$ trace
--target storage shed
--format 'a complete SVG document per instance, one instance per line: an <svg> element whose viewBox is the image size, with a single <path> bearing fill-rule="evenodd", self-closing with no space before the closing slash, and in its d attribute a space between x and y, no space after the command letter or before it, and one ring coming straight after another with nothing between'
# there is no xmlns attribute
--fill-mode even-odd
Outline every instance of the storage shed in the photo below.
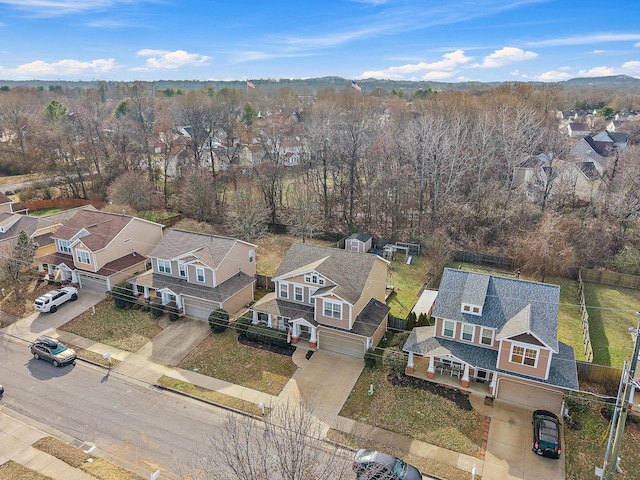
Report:
<svg viewBox="0 0 640 480"><path fill-rule="evenodd" d="M361 232L353 234L345 240L345 250L349 251L367 253L372 247L372 236Z"/></svg>

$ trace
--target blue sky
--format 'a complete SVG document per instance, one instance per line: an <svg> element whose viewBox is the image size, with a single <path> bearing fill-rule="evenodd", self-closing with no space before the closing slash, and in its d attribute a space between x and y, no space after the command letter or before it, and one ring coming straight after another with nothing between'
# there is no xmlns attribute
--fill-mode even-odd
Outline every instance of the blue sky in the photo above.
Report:
<svg viewBox="0 0 640 480"><path fill-rule="evenodd" d="M0 79L9 80L226 80L302 78L336 75L349 79L375 78L453 82L468 81L557 81L571 78L625 74L640 78L640 9L635 0L613 0L605 2L522 0L296 0L292 1L144 0L0 0Z"/></svg>

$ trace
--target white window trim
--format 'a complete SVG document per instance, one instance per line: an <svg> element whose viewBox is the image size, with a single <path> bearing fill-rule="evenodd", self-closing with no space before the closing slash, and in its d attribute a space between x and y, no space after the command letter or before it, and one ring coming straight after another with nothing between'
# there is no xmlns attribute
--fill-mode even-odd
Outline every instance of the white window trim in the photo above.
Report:
<svg viewBox="0 0 640 480"><path fill-rule="evenodd" d="M289 297L289 283L284 282L280 281L282 282L279 282L279 287L278 296L279 298L288 299ZM284 291L284 296L283 294Z"/></svg>
<svg viewBox="0 0 640 480"><path fill-rule="evenodd" d="M187 266L185 262L178 262L178 272L180 277L185 278L187 277Z"/></svg>
<svg viewBox="0 0 640 480"><path fill-rule="evenodd" d="M86 265L91 265L91 254L89 251L85 250L77 249L76 252L76 261L79 263ZM86 255L86 262L82 260L81 255Z"/></svg>
<svg viewBox="0 0 640 480"><path fill-rule="evenodd" d="M475 334L475 326L472 324L465 324L467 323L463 324L462 329L461 335L462 335L461 339L464 341L469 342L474 342ZM465 334L465 328L469 328L470 326L471 330L471 337L470 339L466 339L464 338Z"/></svg>
<svg viewBox="0 0 640 480"><path fill-rule="evenodd" d="M172 273L171 268L171 263L169 260L161 259L157 259L157 263L158 271L161 273L165 273L170 274Z"/></svg>
<svg viewBox="0 0 640 480"><path fill-rule="evenodd" d="M298 285L294 285L294 300L298 302L304 302L304 289L303 287ZM298 298L298 291L300 295L300 298Z"/></svg>
<svg viewBox="0 0 640 480"><path fill-rule="evenodd" d="M206 275L204 267L197 266L195 267L196 275L196 281L200 283L205 283L206 281ZM202 275L202 280L200 280L200 272Z"/></svg>
<svg viewBox="0 0 640 480"><path fill-rule="evenodd" d="M480 344L483 345L489 346L493 346L494 342L494 330L485 327L481 327ZM490 342L488 343L484 343L483 340L488 337L483 336L485 331L489 331L491 335L490 336Z"/></svg>
<svg viewBox="0 0 640 480"><path fill-rule="evenodd" d="M63 253L72 253L72 250L70 246L70 241L66 240L62 240L58 239L57 241L58 247L58 251L62 252Z"/></svg>
<svg viewBox="0 0 640 480"><path fill-rule="evenodd" d="M343 303L335 302L330 300L324 299L323 302L323 316L326 317L335 319L340 320L342 319L342 311ZM335 316L336 311L334 309L335 306L339 307L339 311L337 312L338 316ZM330 311L331 315L327 315L328 307L331 307Z"/></svg>
<svg viewBox="0 0 640 480"><path fill-rule="evenodd" d="M523 343L516 342L512 342L509 355L509 362L515 364L533 368L537 368L540 356L540 349L532 345ZM519 347L524 349L522 356L522 362L517 362L513 361L513 353L515 347ZM525 358L530 358L526 356L527 350L535 351L536 353L534 365L529 365L524 362Z"/></svg>
<svg viewBox="0 0 640 480"><path fill-rule="evenodd" d="M442 332L442 336L444 337L451 338L455 338L456 325L455 321L443 319ZM450 336L445 333L447 323L449 323L453 324L452 335Z"/></svg>

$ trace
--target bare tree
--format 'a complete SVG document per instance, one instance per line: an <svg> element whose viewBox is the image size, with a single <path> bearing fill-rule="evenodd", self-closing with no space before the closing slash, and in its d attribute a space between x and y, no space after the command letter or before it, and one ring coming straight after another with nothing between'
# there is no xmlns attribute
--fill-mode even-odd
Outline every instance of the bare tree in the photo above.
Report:
<svg viewBox="0 0 640 480"><path fill-rule="evenodd" d="M8 242L6 246L3 245L4 253L2 251L3 269L6 276L14 287L16 298L20 290L19 286L22 275L32 264L39 245L22 229L14 241ZM6 247L11 245L10 249Z"/></svg>
<svg viewBox="0 0 640 480"><path fill-rule="evenodd" d="M230 235L245 240L254 240L267 234L267 224L269 220L269 211L260 200L259 196L252 191L250 186L244 186L241 188L237 189L231 199L228 211L225 220L225 226Z"/></svg>
<svg viewBox="0 0 640 480"><path fill-rule="evenodd" d="M137 211L154 210L160 203L159 195L146 175L140 173L128 172L117 178L108 188L108 198L113 203L121 205L127 205Z"/></svg>
<svg viewBox="0 0 640 480"><path fill-rule="evenodd" d="M227 414L221 426L203 440L201 448L193 453L181 473L182 479L197 480L215 480L223 478L231 478L259 480L339 480L353 477L351 470L351 454L334 445L324 442L324 427L313 414L313 410L304 404L282 403L275 406L263 420L256 419L231 413Z"/></svg>
<svg viewBox="0 0 640 480"><path fill-rule="evenodd" d="M285 215L288 226L288 230L292 235L301 237L304 244L307 238L312 238L322 230L322 217L319 204L311 187L303 179L299 178L290 183L286 196L288 204L288 208Z"/></svg>

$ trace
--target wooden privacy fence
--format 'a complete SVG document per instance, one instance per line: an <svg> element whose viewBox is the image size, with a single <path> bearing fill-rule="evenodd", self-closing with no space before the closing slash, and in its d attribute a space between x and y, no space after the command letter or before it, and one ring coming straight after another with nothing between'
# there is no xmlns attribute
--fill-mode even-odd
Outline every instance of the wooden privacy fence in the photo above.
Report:
<svg viewBox="0 0 640 480"><path fill-rule="evenodd" d="M269 290L272 289L272 277L264 275L257 274L256 277L256 288L260 288L265 290Z"/></svg>
<svg viewBox="0 0 640 480"><path fill-rule="evenodd" d="M584 352L587 362L593 362L593 348L590 340L589 321L589 316L586 305L584 294L584 284L580 270L578 274L579 282L580 316L581 317L583 341L584 347Z"/></svg>
<svg viewBox="0 0 640 480"><path fill-rule="evenodd" d="M36 210L58 208L70 208L88 205L92 205L99 210L108 204L105 202L96 201L74 198L55 198L57 199L40 200L36 200L23 203L31 210Z"/></svg>
<svg viewBox="0 0 640 480"><path fill-rule="evenodd" d="M402 319L389 314L388 319L388 328L391 330L407 330L407 319Z"/></svg>
<svg viewBox="0 0 640 480"><path fill-rule="evenodd" d="M577 361L576 364L577 368L578 378L581 381L588 381L601 384L611 383L615 385L619 384L622 374L622 369L602 365L594 364L589 362Z"/></svg>
<svg viewBox="0 0 640 480"><path fill-rule="evenodd" d="M607 270L585 269L581 271L582 273L582 277L585 282L599 283L609 285L625 287L627 288L640 289L640 276L619 273Z"/></svg>

